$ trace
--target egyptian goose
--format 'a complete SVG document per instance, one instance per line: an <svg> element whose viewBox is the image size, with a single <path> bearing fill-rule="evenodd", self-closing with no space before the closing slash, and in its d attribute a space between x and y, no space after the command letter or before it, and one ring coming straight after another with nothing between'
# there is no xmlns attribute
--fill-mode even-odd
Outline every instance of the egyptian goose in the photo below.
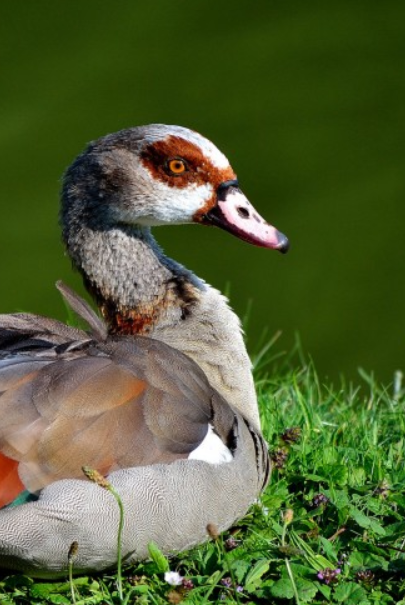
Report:
<svg viewBox="0 0 405 605"><path fill-rule="evenodd" d="M96 302L103 319L66 286L58 285L71 307L88 323L89 331L67 326L57 321L25 313L0 316L0 494L2 506L22 499L21 493L39 494L39 500L0 510L0 566L21 570L39 577L52 577L66 573L68 549L74 540L79 543L75 572L104 569L116 563L118 507L111 494L82 477L83 464L106 473L123 500L125 512L123 551L126 562L148 557L148 543L153 540L167 554L205 541L209 522L224 530L243 515L265 485L269 474L268 454L261 432L251 368L238 320L221 294L178 263L166 257L151 235L151 226L193 223L217 226L252 244L285 252L288 247L288 239L261 218L240 190L236 176L224 155L208 140L187 128L157 124L124 130L92 142L65 173L62 195L61 224L67 251Z"/></svg>

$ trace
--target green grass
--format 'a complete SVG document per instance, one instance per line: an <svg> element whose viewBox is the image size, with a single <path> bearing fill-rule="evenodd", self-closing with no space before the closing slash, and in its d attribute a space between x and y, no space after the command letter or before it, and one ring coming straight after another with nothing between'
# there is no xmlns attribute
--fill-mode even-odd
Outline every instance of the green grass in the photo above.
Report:
<svg viewBox="0 0 405 605"><path fill-rule="evenodd" d="M123 570L123 600L119 598L116 575L109 574L75 578L73 582L76 605L131 603L159 605L166 603L252 603L267 604L308 603L313 604L342 603L346 605L405 604L405 399L399 373L392 388L386 389L375 383L372 378L360 372L359 387L341 384L338 388L321 384L313 368L297 352L287 357L280 356L266 361L267 353L257 356L255 372L264 432L268 440L274 467L271 481L259 502L253 505L245 518L224 535L217 537L213 528L211 542L168 560L151 544L151 560ZM43 582L19 575L7 575L0 579L0 604L69 604L73 601L70 582ZM168 569L179 572L184 579L181 586L170 586L163 577Z"/></svg>

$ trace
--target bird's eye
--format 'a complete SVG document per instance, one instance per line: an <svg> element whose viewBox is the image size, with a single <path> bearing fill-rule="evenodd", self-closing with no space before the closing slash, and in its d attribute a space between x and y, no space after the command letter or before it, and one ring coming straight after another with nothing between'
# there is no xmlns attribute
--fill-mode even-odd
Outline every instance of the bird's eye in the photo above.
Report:
<svg viewBox="0 0 405 605"><path fill-rule="evenodd" d="M167 164L168 171L173 175L180 175L184 173L187 169L187 165L185 161L183 159L175 158L168 161Z"/></svg>

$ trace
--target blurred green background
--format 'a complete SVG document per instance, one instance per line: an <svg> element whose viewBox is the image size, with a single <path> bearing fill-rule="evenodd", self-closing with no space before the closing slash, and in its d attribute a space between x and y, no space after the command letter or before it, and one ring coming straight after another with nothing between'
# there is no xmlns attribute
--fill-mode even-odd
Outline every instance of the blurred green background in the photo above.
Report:
<svg viewBox="0 0 405 605"><path fill-rule="evenodd" d="M404 237L405 10L404 2L298 2L206 0L202 2L77 1L61 2L38 0L31 2L2 3L0 10L1 83L0 110L1 212L0 232L1 312L27 310L66 319L66 311L53 284L59 277L78 289L81 281L73 272L61 246L57 215L61 173L89 140L122 128L156 121L190 126L212 139L230 158L246 194L258 210L291 239L291 252L286 256L249 246L220 231L195 227L160 228L155 234L168 253L221 290L229 289L232 306L243 316L251 299L252 310L248 327L249 348L254 351L265 326L269 335L282 331L276 350L289 350L298 331L305 351L313 357L322 377L336 380L341 371L352 380L360 365L388 384L396 369L405 369Z"/></svg>

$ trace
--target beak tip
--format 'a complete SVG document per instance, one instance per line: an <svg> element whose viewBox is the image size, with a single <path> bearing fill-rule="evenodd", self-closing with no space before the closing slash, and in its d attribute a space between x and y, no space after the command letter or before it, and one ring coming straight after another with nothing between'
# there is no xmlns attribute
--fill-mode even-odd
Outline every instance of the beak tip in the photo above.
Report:
<svg viewBox="0 0 405 605"><path fill-rule="evenodd" d="M277 247L277 250L283 254L287 253L290 247L290 243L288 239L284 234L280 233L279 234L279 239Z"/></svg>

